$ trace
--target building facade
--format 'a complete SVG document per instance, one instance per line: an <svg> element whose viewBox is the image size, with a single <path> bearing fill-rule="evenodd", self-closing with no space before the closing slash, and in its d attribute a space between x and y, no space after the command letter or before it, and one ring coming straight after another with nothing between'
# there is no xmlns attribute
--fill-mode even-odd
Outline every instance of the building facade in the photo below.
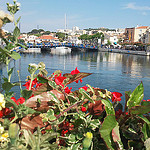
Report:
<svg viewBox="0 0 150 150"><path fill-rule="evenodd" d="M131 28L125 28L125 37L124 42L133 43L134 41L134 39L135 27Z"/></svg>

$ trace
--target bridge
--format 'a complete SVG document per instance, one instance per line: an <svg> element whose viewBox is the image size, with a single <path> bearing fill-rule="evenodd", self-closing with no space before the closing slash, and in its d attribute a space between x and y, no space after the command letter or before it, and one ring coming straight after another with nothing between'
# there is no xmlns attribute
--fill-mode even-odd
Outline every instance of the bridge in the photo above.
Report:
<svg viewBox="0 0 150 150"><path fill-rule="evenodd" d="M95 46L87 44L86 45L84 44L80 44L66 43L35 43L37 44L33 43L34 44L30 43L27 43L27 47L30 48L48 48L59 47L63 46L73 48L87 49L91 50L89 49L94 50L98 50L98 46Z"/></svg>

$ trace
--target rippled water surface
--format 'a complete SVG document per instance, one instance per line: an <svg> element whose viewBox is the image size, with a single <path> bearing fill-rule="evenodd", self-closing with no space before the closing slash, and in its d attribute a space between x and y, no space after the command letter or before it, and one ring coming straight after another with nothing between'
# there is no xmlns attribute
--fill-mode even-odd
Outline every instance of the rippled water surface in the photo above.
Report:
<svg viewBox="0 0 150 150"><path fill-rule="evenodd" d="M150 99L150 57L146 56L133 55L113 53L97 52L84 52L72 53L64 55L58 55L49 53L39 53L21 54L21 59L16 61L11 61L9 68L10 67L14 67L14 71L12 77L12 82L18 81L17 69L20 71L21 80L24 81L29 74L27 68L29 63L34 63L38 64L39 62L43 62L46 64L46 68L50 75L56 70L61 70L65 73L69 73L77 67L80 72L88 72L93 74L83 79L83 83L74 83L70 84L70 87L73 87L73 91L84 85L89 84L92 86L110 90L112 92L116 91L121 92L124 96L124 92L129 90L133 91L136 87L142 81L144 85L144 95L145 93L144 99ZM2 77L6 75L6 68L3 66L0 71L1 77L0 82L2 82ZM18 96L19 89L14 88Z"/></svg>

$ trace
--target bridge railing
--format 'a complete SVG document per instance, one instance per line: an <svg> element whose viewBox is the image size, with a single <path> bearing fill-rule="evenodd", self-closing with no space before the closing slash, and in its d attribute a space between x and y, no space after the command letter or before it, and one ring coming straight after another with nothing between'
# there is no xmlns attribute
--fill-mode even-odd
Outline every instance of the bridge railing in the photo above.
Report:
<svg viewBox="0 0 150 150"><path fill-rule="evenodd" d="M48 42L50 43L35 43L37 44L33 43L27 43L27 47L30 48L36 48L34 47L39 48L43 48L43 47L47 48L51 47L50 48L54 47L58 47L62 46L71 47L83 48L90 49L98 49L98 47L96 46L90 45L88 44L84 45L86 44L81 44L67 43L52 43Z"/></svg>

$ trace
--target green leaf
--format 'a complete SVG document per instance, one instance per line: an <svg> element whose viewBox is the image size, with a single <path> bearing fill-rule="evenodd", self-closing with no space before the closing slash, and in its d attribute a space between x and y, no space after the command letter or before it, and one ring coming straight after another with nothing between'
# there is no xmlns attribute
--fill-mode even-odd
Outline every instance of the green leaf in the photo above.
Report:
<svg viewBox="0 0 150 150"><path fill-rule="evenodd" d="M10 76L12 74L13 70L13 68L11 68L8 72L8 76Z"/></svg>
<svg viewBox="0 0 150 150"><path fill-rule="evenodd" d="M6 92L10 91L11 88L15 86L11 83L9 82L4 82L2 85L3 90L8 91Z"/></svg>
<svg viewBox="0 0 150 150"><path fill-rule="evenodd" d="M112 131L112 136L114 141L117 145L117 149L121 149L119 150L123 149L123 146L120 136L119 128L118 123Z"/></svg>
<svg viewBox="0 0 150 150"><path fill-rule="evenodd" d="M32 95L32 90L30 90L24 89L21 93L21 94L25 99L25 100L29 99Z"/></svg>
<svg viewBox="0 0 150 150"><path fill-rule="evenodd" d="M76 136L74 134L70 134L69 137L69 143L75 143L76 141Z"/></svg>
<svg viewBox="0 0 150 150"><path fill-rule="evenodd" d="M20 34L20 29L17 27L16 26L13 32L13 37L14 35L15 40L17 40Z"/></svg>
<svg viewBox="0 0 150 150"><path fill-rule="evenodd" d="M79 101L79 98L72 95L68 95L68 98L71 103L75 103L75 102Z"/></svg>
<svg viewBox="0 0 150 150"><path fill-rule="evenodd" d="M57 103L59 104L60 102L56 96L54 96L56 95L50 92L48 93L54 98L52 100Z"/></svg>
<svg viewBox="0 0 150 150"><path fill-rule="evenodd" d="M150 125L150 122L147 118L142 115L138 115L139 119L140 118L146 123Z"/></svg>
<svg viewBox="0 0 150 150"><path fill-rule="evenodd" d="M71 147L71 150L78 150L81 145L81 143L75 143L77 144L73 144Z"/></svg>
<svg viewBox="0 0 150 150"><path fill-rule="evenodd" d="M83 96L83 98L87 99L92 103L94 103L94 101L86 91L82 88L80 88L79 91Z"/></svg>
<svg viewBox="0 0 150 150"><path fill-rule="evenodd" d="M48 80L43 77L39 76L37 76L37 78L38 82L43 83L41 84L47 83Z"/></svg>
<svg viewBox="0 0 150 150"><path fill-rule="evenodd" d="M19 43L16 44L16 45L21 47L25 49L28 49L26 46Z"/></svg>
<svg viewBox="0 0 150 150"><path fill-rule="evenodd" d="M53 81L48 81L48 84L54 89L56 89L57 84Z"/></svg>
<svg viewBox="0 0 150 150"><path fill-rule="evenodd" d="M18 110L18 106L14 101L9 98L6 98L6 100L9 106L14 108L16 112Z"/></svg>
<svg viewBox="0 0 150 150"><path fill-rule="evenodd" d="M28 114L33 114L37 112L33 109L28 107L27 107L26 108L28 112Z"/></svg>
<svg viewBox="0 0 150 150"><path fill-rule="evenodd" d="M144 140L143 141L149 138L150 138L150 126L145 123L144 123L142 128L142 132L144 136Z"/></svg>
<svg viewBox="0 0 150 150"><path fill-rule="evenodd" d="M105 110L107 114L111 115L115 115L115 111L114 110L113 105L108 99L106 100L101 100L102 102L105 106Z"/></svg>
<svg viewBox="0 0 150 150"><path fill-rule="evenodd" d="M101 136L104 140L108 149L114 150L115 149L114 146L114 141L112 139L112 132L113 128L115 128L117 124L117 123L116 119L114 115L107 115L103 122L101 127L99 131L100 131Z"/></svg>
<svg viewBox="0 0 150 150"><path fill-rule="evenodd" d="M20 59L21 58L20 54L14 51L11 51L11 54L8 54L10 57L16 60Z"/></svg>
<svg viewBox="0 0 150 150"><path fill-rule="evenodd" d="M52 121L56 119L56 117L54 115L54 111L51 109L50 108L47 112L47 116L50 121Z"/></svg>
<svg viewBox="0 0 150 150"><path fill-rule="evenodd" d="M63 72L59 70L57 70L53 73L54 77L56 75L58 75Z"/></svg>
<svg viewBox="0 0 150 150"><path fill-rule="evenodd" d="M12 50L14 48L13 44L9 42L6 48L6 50Z"/></svg>
<svg viewBox="0 0 150 150"><path fill-rule="evenodd" d="M16 23L18 24L21 18L21 16L17 19Z"/></svg>
<svg viewBox="0 0 150 150"><path fill-rule="evenodd" d="M86 84L87 88L88 86L91 92L92 91L93 94L95 94L94 89L88 84Z"/></svg>
<svg viewBox="0 0 150 150"><path fill-rule="evenodd" d="M137 106L133 107L128 111L132 114L138 114L136 115L141 114L141 115L144 114L149 113L150 111L150 105L145 105L147 106Z"/></svg>
<svg viewBox="0 0 150 150"><path fill-rule="evenodd" d="M142 81L141 84L135 88L135 89L132 93L128 101L127 100L127 105L129 109L132 107L139 105L143 99L144 95L144 89Z"/></svg>

